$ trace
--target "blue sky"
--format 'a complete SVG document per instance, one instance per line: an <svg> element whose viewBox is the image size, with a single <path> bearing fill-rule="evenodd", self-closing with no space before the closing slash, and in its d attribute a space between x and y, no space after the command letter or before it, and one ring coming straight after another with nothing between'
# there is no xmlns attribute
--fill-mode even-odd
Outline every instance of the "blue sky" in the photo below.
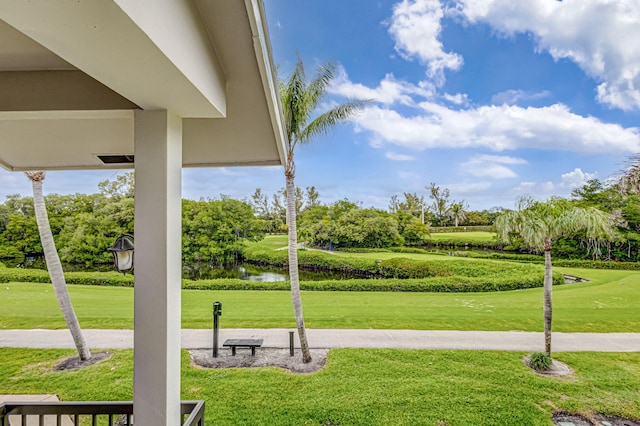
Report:
<svg viewBox="0 0 640 426"><path fill-rule="evenodd" d="M292 70L298 51L310 76L318 64L332 59L339 67L324 108L348 98L375 99L365 110L327 136L299 148L296 154L297 186L316 186L324 203L346 198L368 207L386 208L392 195L411 191L427 197L426 187L432 182L450 189L452 199L466 201L472 210L496 206L513 207L515 198L525 193L541 199L554 195L565 196L594 176L605 181L620 171L629 156L640 151L640 0L530 0L525 2L509 0L378 0L265 0L274 59L283 78ZM257 168L191 169L183 171L184 198L215 198L221 194L248 199L258 186L269 194L284 186L282 167ZM97 192L97 182L115 176L118 172L49 172L44 191L60 193ZM28 181L22 174L0 171L0 197L13 193L31 194Z"/></svg>

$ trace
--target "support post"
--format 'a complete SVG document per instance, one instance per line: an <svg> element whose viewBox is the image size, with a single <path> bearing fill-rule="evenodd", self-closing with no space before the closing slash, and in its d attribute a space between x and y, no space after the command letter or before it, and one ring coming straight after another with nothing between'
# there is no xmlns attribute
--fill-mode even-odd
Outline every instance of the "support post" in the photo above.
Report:
<svg viewBox="0 0 640 426"><path fill-rule="evenodd" d="M134 415L136 426L172 426L181 424L180 389L181 301L181 180L182 158L182 119L163 110L153 111L135 111L135 213L136 263L134 295Z"/></svg>

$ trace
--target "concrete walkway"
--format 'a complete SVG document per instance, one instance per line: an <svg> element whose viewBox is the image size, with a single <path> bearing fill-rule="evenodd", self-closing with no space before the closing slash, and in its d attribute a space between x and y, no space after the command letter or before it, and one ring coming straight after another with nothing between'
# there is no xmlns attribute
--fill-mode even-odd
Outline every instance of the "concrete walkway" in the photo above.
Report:
<svg viewBox="0 0 640 426"><path fill-rule="evenodd" d="M385 348L475 350L540 351L544 350L543 332L449 331L397 330L351 329L307 329L309 343L312 348ZM585 351L608 352L640 352L640 333L569 333L553 332L553 349L557 352L574 352ZM69 330L36 330L0 330L0 347L47 348L75 348ZM219 336L220 344L229 338L259 338L264 339L263 347L289 348L289 332L294 329L221 329ZM131 348L133 344L133 330L106 330L86 329L82 331L91 349L108 349ZM182 329L182 347L188 349L212 347L212 329ZM296 347L299 347L296 332L295 337Z"/></svg>

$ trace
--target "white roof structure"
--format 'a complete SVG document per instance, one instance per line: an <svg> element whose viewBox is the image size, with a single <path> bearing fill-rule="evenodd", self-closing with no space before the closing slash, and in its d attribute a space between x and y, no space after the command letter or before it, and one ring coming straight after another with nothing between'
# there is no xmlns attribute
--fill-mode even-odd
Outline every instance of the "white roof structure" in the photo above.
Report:
<svg viewBox="0 0 640 426"><path fill-rule="evenodd" d="M134 390L133 407L136 426L172 426L180 423L181 225L181 167L244 165L285 165L287 144L261 0L0 0L0 165L11 171L135 168Z"/></svg>
<svg viewBox="0 0 640 426"><path fill-rule="evenodd" d="M285 161L285 143L277 97L277 82L271 60L268 37L261 0L73 0L2 0L0 7L0 165L9 170L50 170L131 168L130 159L134 152L134 110L165 109L183 118L183 166L278 165Z"/></svg>

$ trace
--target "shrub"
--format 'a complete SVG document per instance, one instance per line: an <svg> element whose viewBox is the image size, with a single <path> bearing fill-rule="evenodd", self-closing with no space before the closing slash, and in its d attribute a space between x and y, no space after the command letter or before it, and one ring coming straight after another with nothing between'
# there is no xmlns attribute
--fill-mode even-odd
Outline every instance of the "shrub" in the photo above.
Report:
<svg viewBox="0 0 640 426"><path fill-rule="evenodd" d="M547 371L551 369L553 362L552 357L545 353L539 352L534 352L529 355L528 362L530 367L536 370L541 371Z"/></svg>
<svg viewBox="0 0 640 426"><path fill-rule="evenodd" d="M379 262L378 267L378 273L384 277L393 278L423 278L437 275L435 271L431 269L427 263L405 258L393 258Z"/></svg>
<svg viewBox="0 0 640 426"><path fill-rule="evenodd" d="M133 275L125 275L115 272L68 272L64 274L67 284L97 285L106 286L120 286L133 287ZM4 283L10 282L50 283L49 273L45 270L16 268L4 268L0 270L0 282Z"/></svg>
<svg viewBox="0 0 640 426"><path fill-rule="evenodd" d="M502 278L493 278L487 277L479 278L455 276L447 277L433 277L414 279L385 278L381 279L359 279L312 281L300 281L300 289L306 291L356 291L379 292L435 292L439 293L507 291L541 287L543 283L543 277L527 277L517 280ZM233 279L217 279L213 280L199 280L195 281L183 280L183 288L195 290L277 290L286 291L290 290L290 282L262 282ZM557 285L563 282L553 281Z"/></svg>
<svg viewBox="0 0 640 426"><path fill-rule="evenodd" d="M553 266L595 269L627 270L640 270L640 262L623 262L605 261L569 259L558 259L553 261Z"/></svg>

